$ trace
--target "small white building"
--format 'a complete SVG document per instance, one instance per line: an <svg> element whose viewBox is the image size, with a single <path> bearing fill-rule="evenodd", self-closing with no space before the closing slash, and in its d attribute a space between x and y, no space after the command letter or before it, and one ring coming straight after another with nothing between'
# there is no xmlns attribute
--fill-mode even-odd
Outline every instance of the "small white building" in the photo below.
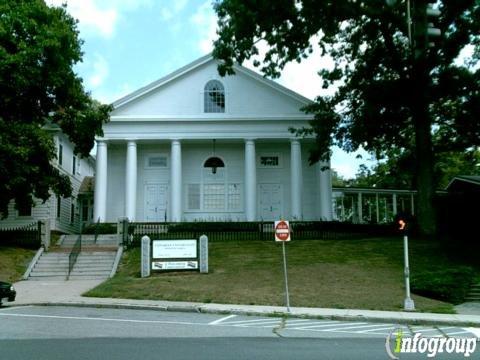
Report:
<svg viewBox="0 0 480 360"><path fill-rule="evenodd" d="M288 129L307 127L311 116L300 111L310 100L241 66L235 66L236 76L219 77L217 70L217 61L208 55L116 101L109 122L103 126L104 136L97 139L97 148L94 205L94 221L114 222L122 216L138 222L189 221L246 221L283 219L312 220L332 220L331 170L325 170L325 163L309 166L308 159L312 139L299 139Z"/></svg>
<svg viewBox="0 0 480 360"><path fill-rule="evenodd" d="M53 164L62 174L67 175L70 179L72 187L72 197L68 198L63 198L53 195L44 203L38 199L34 199L35 206L16 209L14 201L11 201L8 207L8 213L5 219L0 220L0 229L7 229L20 227L28 225L37 220L50 219L50 226L51 230L63 233L77 233L80 228L80 223L83 217L84 222L90 222L92 217L92 201L87 194L84 199L80 199L79 192L81 186L85 179L92 179L94 174L95 162L92 157L82 158L74 154L74 146L58 127L52 126L47 129L51 132L57 151L57 159L53 159Z"/></svg>

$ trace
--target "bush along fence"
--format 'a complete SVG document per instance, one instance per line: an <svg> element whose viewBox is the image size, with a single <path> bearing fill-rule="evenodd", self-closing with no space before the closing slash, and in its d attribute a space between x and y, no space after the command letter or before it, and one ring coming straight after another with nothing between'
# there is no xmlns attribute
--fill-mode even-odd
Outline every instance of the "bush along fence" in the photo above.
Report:
<svg viewBox="0 0 480 360"><path fill-rule="evenodd" d="M41 236L44 225L43 221L39 220L27 225L22 226L3 229L0 229L0 245L5 246L16 246L24 248L34 249L38 249L41 245L42 241L42 236Z"/></svg>
<svg viewBox="0 0 480 360"><path fill-rule="evenodd" d="M168 239L196 239L204 234L208 236L209 240L214 242L229 241L262 240L274 240L274 222L198 222L172 223L168 222L158 223L129 223L124 218L119 226L119 232L122 236L124 246L140 246L141 238L146 235L155 240ZM309 222L301 221L290 222L292 240L353 239L358 239L367 237L388 236L395 234L394 225L365 224L313 221Z"/></svg>

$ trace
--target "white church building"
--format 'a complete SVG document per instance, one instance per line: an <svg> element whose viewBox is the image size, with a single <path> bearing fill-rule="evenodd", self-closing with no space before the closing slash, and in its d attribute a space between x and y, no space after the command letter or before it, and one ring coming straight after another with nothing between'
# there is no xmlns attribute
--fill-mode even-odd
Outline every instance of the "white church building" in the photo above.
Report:
<svg viewBox="0 0 480 360"><path fill-rule="evenodd" d="M244 67L235 65L235 76L220 77L217 71L217 61L208 55L114 102L110 120L103 128L104 136L96 139L97 147L94 204L94 221L115 222L123 216L137 222L192 221L251 221L283 219L292 220L332 220L332 200L331 173L323 162L310 166L308 162L309 148L313 143L312 139L298 139L289 129L309 126L310 116L299 110L312 101Z"/></svg>

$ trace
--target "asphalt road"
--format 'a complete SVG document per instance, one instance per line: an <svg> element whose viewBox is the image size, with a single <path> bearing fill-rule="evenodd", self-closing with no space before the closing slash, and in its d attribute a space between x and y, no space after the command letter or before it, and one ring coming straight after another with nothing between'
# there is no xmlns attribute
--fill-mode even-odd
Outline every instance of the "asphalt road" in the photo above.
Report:
<svg viewBox="0 0 480 360"><path fill-rule="evenodd" d="M0 309L0 359L14 360L19 359L51 360L60 359L208 359L388 359L385 344L387 335L399 327L395 324L386 324L307 319L288 319L226 315L163 312L158 311L66 307L13 307ZM422 327L402 326L404 333L412 335L419 331L424 335L449 338L460 336L471 337L476 330L451 327ZM426 354L400 354L400 359L427 359ZM443 354L439 359L464 358L463 354ZM469 359L480 359L480 349L471 355Z"/></svg>

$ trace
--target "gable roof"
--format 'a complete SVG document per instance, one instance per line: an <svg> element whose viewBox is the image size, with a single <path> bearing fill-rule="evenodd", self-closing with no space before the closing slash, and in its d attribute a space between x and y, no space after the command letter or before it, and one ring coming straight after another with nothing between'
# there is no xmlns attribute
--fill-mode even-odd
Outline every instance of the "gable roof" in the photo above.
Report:
<svg viewBox="0 0 480 360"><path fill-rule="evenodd" d="M216 61L210 53L190 63L167 75L121 98L112 103L114 109L118 109L143 96L154 91L159 88L209 62ZM236 72L240 72L247 76L268 86L279 92L307 105L313 101L283 86L272 80L268 79L253 71L239 64L235 64L233 68Z"/></svg>
<svg viewBox="0 0 480 360"><path fill-rule="evenodd" d="M480 176L457 176L452 179L448 185L447 184L446 190L450 190L454 188L456 184L460 183L467 184L471 186L478 186L480 190Z"/></svg>

